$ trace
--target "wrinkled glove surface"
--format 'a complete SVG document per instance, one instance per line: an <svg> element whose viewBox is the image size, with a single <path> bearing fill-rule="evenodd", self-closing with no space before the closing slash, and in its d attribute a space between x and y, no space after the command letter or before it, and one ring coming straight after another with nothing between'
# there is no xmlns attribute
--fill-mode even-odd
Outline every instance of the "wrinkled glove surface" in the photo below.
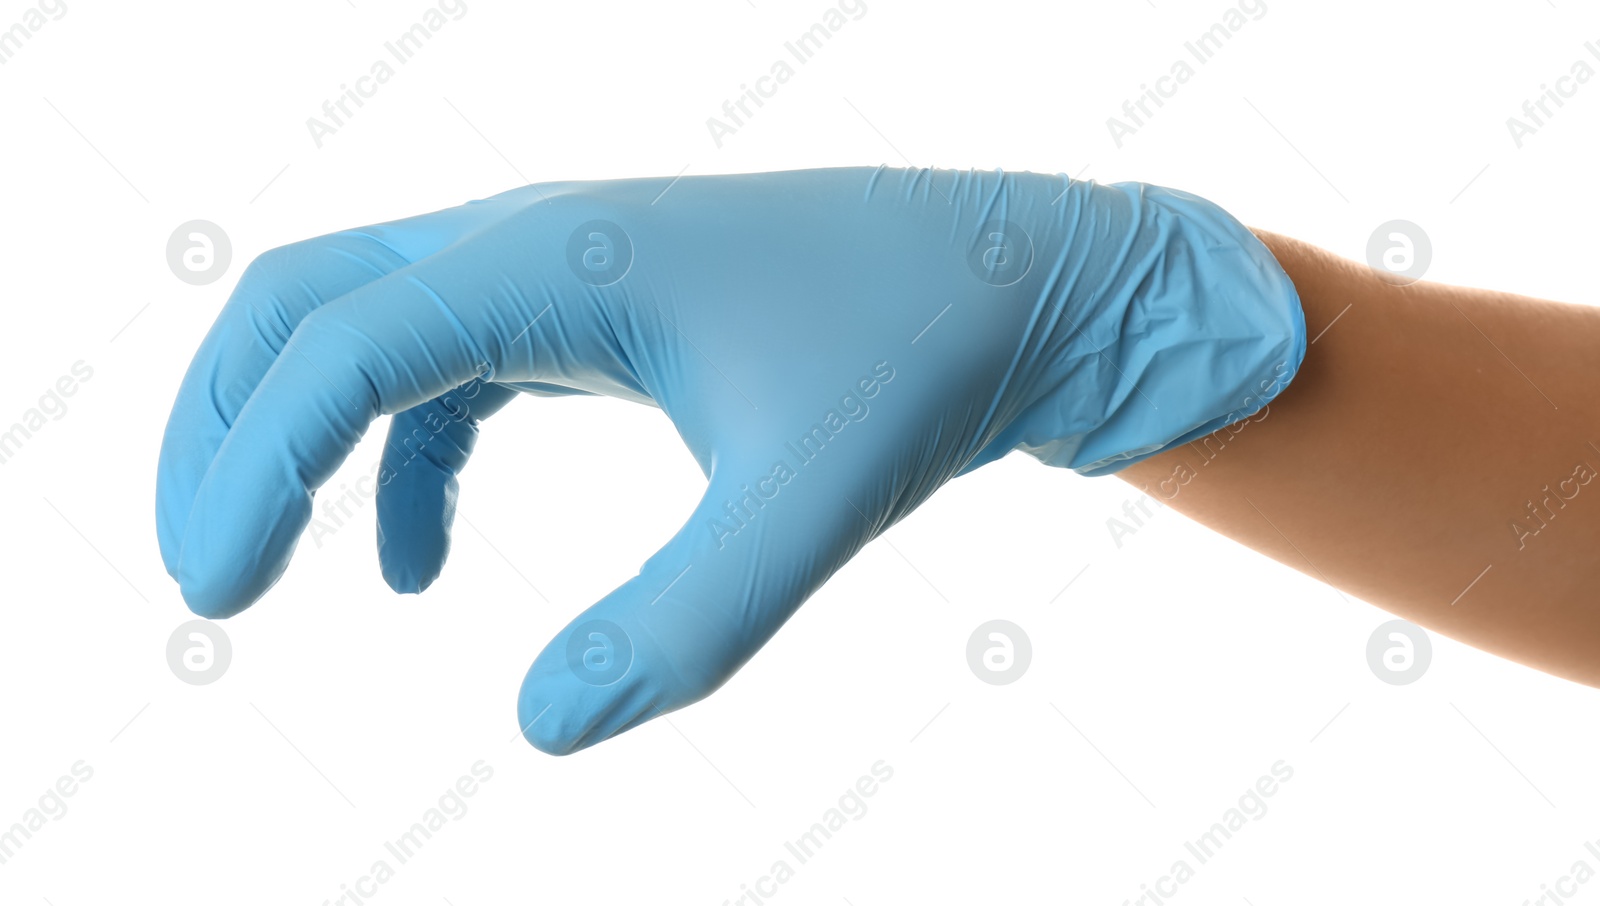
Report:
<svg viewBox="0 0 1600 906"><path fill-rule="evenodd" d="M1103 475L1254 414L1288 384L1305 350L1305 325L1295 289L1266 247L1224 211L1197 196L1141 183L1095 184L1057 175L864 167L736 175L535 184L434 213L309 239L263 253L247 269L188 370L167 427L159 464L157 516L161 555L192 610L206 617L231 617L262 596L281 577L312 514L312 500L378 415L393 414L377 491L382 575L397 592L419 592L437 577L447 556L460 473L486 418L518 394L606 394L660 407L709 478L705 496L678 533L629 580L576 618L532 663L518 702L523 735L545 752L572 752L704 697L725 682L845 561L952 478L1019 448L1052 465Z"/></svg>

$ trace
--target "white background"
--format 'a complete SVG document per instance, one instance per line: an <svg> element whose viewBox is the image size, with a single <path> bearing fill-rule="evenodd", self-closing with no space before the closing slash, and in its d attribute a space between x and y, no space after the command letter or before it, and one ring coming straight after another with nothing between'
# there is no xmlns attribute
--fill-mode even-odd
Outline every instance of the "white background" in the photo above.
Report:
<svg viewBox="0 0 1600 906"><path fill-rule="evenodd" d="M453 820L374 894L377 904L724 903L786 857L796 872L770 899L783 903L1123 902L1139 896L1276 761L1294 776L1175 896L1178 903L1523 903L1568 872L1600 835L1599 694L1435 637L1432 668L1410 687L1382 684L1366 663L1366 639L1388 616L1164 510L1118 548L1105 525L1136 492L1118 479L1083 479L1017 455L955 482L844 569L741 674L710 700L565 760L542 755L516 737L515 693L530 660L571 616L626 578L675 530L701 493L702 477L660 411L604 399L523 400L490 423L464 481L457 542L445 575L420 598L391 595L376 570L371 504L319 548L306 539L285 579L255 608L225 624L234 662L213 686L181 684L164 658L168 635L189 617L156 552L152 496L161 430L186 363L246 262L261 250L315 234L446 207L532 181L886 164L1021 169L1173 185L1216 200L1239 218L1361 259L1373 228L1396 217L1418 222L1433 239L1431 278L1592 304L1600 80L1586 85L1519 150L1504 121L1600 41L1600 15L1572 0L1504 0L1473 5L1275 0L1119 149L1105 123L1229 8L1222 1L940 5L873 0L745 126L716 148L704 122L824 13L824 0L527 5L474 0L319 150L304 125L427 8L419 2L114 3L73 0L0 69L3 307L0 312L0 428L20 416L79 359L94 369L67 409L1 466L0 829L19 819L79 759L95 773L0 870L0 902L320 903L337 898L476 761L495 772ZM164 246L177 224L211 219L231 235L235 262L219 282L194 288L168 270ZM1008 687L978 682L964 657L974 627L1000 617L1023 626L1035 650L1029 673ZM880 759L895 773L811 861L799 866L784 850ZM378 457L372 438L332 483L350 482ZM0 29L22 20L26 4L5 0ZM1568 902L1600 904L1600 878Z"/></svg>

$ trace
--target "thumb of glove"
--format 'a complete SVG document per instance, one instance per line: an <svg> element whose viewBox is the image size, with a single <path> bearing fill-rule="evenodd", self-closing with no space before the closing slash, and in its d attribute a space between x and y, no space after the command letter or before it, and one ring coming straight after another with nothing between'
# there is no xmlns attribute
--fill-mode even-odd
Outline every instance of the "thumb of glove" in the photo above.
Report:
<svg viewBox="0 0 1600 906"><path fill-rule="evenodd" d="M875 459L888 453L864 442L847 456L804 458L807 452L778 440L769 456L717 457L705 494L684 526L634 577L578 616L548 644L529 669L518 700L519 725L529 743L549 754L569 754L708 696L744 665L818 587L868 542L877 528L863 515L885 499L895 470Z"/></svg>

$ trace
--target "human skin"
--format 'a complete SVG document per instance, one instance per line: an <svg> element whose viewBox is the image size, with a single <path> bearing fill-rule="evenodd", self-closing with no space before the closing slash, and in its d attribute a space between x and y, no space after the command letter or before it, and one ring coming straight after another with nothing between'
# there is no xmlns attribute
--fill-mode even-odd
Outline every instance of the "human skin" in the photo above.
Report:
<svg viewBox="0 0 1600 906"><path fill-rule="evenodd" d="M1424 281L1408 284L1298 240L1255 229L1290 277L1301 298L1311 342L1300 371L1265 411L1208 437L1135 464L1117 475L1194 520L1301 572L1447 637L1569 680L1600 687L1600 482L1600 395L1594 392L1600 309Z"/></svg>

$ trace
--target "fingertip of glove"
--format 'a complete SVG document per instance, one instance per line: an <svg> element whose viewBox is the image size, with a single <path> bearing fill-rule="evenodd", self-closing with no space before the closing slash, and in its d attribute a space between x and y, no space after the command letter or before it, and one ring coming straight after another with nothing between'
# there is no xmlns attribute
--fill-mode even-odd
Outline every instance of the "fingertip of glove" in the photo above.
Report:
<svg viewBox="0 0 1600 906"><path fill-rule="evenodd" d="M205 532L190 532L186 537L172 574L188 607L194 614L210 619L221 619L233 616L249 607L275 585L287 568L287 557L275 561L254 557L245 560L225 545L220 551Z"/></svg>
<svg viewBox="0 0 1600 906"><path fill-rule="evenodd" d="M523 735L525 740L536 749L545 754L558 757L568 756L587 747L587 744L580 744L568 737L537 732L530 730L524 730Z"/></svg>
<svg viewBox="0 0 1600 906"><path fill-rule="evenodd" d="M432 585L439 575L438 571L424 574L409 563L397 566L383 565L382 572L385 582L394 592L404 595L415 595L420 594Z"/></svg>
<svg viewBox="0 0 1600 906"><path fill-rule="evenodd" d="M231 617L248 608L259 595L241 592L235 581L220 581L215 578L208 579L191 575L185 576L181 567L174 571L183 598L190 611L203 618L216 620Z"/></svg>
<svg viewBox="0 0 1600 906"><path fill-rule="evenodd" d="M529 713L530 707L528 696L524 695L519 699L518 718L521 735L528 743L541 752L554 756L566 756L586 748L594 742L587 729L573 724L570 713L558 711L554 703L546 703Z"/></svg>
<svg viewBox="0 0 1600 906"><path fill-rule="evenodd" d="M638 684L636 676L607 688L584 686L581 690L569 685L566 678L529 676L520 690L518 701L518 720L523 738L533 747L546 754L557 756L570 755L609 739L643 719L633 704ZM624 719L625 711L632 719Z"/></svg>
<svg viewBox="0 0 1600 906"><path fill-rule="evenodd" d="M380 508L376 534L379 566L386 584L395 592L401 594L419 594L433 584L442 572L449 548L447 533L429 534L418 529L422 522L403 523L400 531L386 530L385 512Z"/></svg>

